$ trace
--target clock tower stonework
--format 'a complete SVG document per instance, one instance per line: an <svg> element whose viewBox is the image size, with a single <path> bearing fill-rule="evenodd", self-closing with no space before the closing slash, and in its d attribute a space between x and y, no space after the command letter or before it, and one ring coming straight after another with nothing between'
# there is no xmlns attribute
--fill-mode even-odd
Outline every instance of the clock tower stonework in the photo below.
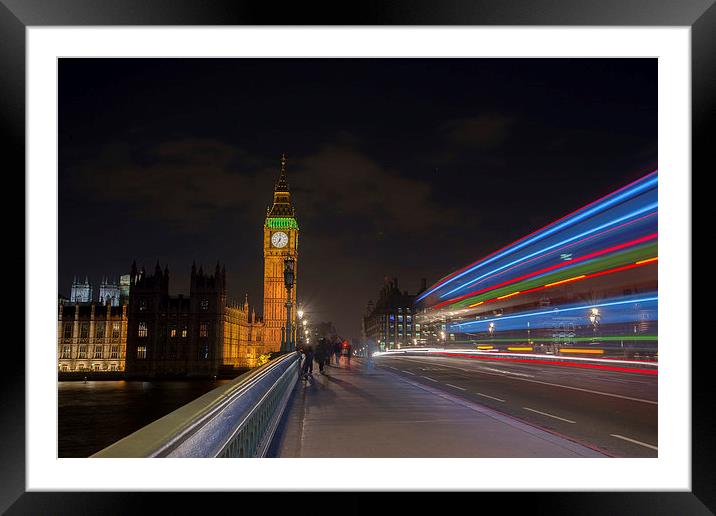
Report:
<svg viewBox="0 0 716 516"><path fill-rule="evenodd" d="M266 351L279 351L281 347L282 329L286 323L286 289L284 283L284 259L288 256L293 257L295 264L295 281L291 291L292 315L292 329L296 330L296 297L298 282L298 235L299 231L294 209L291 205L289 187L286 177L286 155L281 157L281 166L279 178L275 184L272 206L268 208L264 226L263 248L264 252L264 295L263 316L264 322L263 341Z"/></svg>

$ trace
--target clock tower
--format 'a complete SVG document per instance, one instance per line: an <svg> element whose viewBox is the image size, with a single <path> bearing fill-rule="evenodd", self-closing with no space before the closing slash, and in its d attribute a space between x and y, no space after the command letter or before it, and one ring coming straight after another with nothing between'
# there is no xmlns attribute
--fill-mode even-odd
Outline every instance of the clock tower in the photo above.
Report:
<svg viewBox="0 0 716 516"><path fill-rule="evenodd" d="M291 292L292 314L292 329L296 330L296 300L298 269L298 236L299 230L295 216L295 211L290 202L289 186L286 177L286 154L281 157L281 165L279 178L275 185L272 206L268 208L264 226L263 248L264 252L264 296L263 315L264 321L263 342L267 351L279 351L281 347L282 329L286 323L286 289L284 283L284 259L289 256L293 257L295 265L295 281Z"/></svg>

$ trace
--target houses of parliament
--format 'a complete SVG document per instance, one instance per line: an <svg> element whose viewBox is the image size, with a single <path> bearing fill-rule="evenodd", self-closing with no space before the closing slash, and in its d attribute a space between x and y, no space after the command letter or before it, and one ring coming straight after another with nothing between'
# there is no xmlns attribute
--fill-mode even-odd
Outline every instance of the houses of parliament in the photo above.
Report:
<svg viewBox="0 0 716 516"><path fill-rule="evenodd" d="M260 365L267 355L281 349L282 329L286 323L286 290L283 277L284 258L293 256L297 278L299 228L291 201L286 172L286 156L282 155L279 176L274 186L273 203L268 207L263 227L264 283L263 315L258 316L246 297L242 304L228 300L225 265L217 263L212 272L192 264L190 276L190 290L188 295L169 296L169 269L157 262L152 273L133 262L130 274L122 276L117 284L103 279L97 301L93 299L93 288L88 279L81 283L75 278L69 299L60 297L58 315L58 369L60 373L95 373L114 372L125 377L208 377L228 375ZM292 306L296 306L297 280L291 292ZM294 310L292 314L294 329L296 316Z"/></svg>

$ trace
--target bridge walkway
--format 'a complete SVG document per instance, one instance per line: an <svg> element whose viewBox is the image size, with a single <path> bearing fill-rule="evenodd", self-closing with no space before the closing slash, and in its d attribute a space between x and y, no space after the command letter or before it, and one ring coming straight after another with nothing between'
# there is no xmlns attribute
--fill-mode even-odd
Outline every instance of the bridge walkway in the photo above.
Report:
<svg viewBox="0 0 716 516"><path fill-rule="evenodd" d="M274 457L392 458L473 457L551 457L604 457L594 450L435 388L423 385L374 365L369 359L353 358L350 364L342 356L340 366L327 366L325 375L320 375L316 364L312 380L301 381L296 385L282 422L269 452Z"/></svg>

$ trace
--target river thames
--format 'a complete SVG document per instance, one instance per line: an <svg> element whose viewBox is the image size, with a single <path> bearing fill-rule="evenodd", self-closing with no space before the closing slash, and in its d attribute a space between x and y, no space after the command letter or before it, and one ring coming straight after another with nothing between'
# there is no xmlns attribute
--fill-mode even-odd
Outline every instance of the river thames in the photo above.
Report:
<svg viewBox="0 0 716 516"><path fill-rule="evenodd" d="M232 380L226 379L212 380L154 381L58 381L58 457L87 457L193 400L205 393Z"/></svg>

